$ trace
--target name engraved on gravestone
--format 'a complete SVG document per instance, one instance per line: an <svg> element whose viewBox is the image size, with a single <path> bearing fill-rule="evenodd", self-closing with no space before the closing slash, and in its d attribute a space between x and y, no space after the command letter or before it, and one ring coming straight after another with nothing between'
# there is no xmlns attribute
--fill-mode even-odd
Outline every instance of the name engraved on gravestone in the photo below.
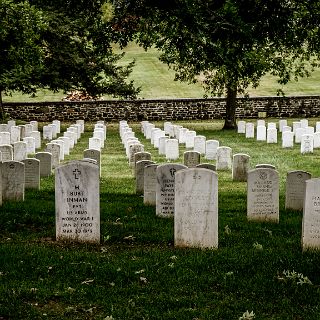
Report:
<svg viewBox="0 0 320 320"><path fill-rule="evenodd" d="M175 182L175 202L174 225L174 238L175 246L182 247L187 247L208 248L213 249L218 247L218 177L217 173L207 169L196 168L185 170L181 170L176 173Z"/></svg>
<svg viewBox="0 0 320 320"><path fill-rule="evenodd" d="M306 180L306 190L304 204L303 212L302 231L302 246L303 250L310 249L320 249L320 179L318 178Z"/></svg>
<svg viewBox="0 0 320 320"><path fill-rule="evenodd" d="M181 164L172 164L164 164L157 167L157 176L156 199L156 215L160 217L173 217L174 215L175 181L175 173L179 170L183 169L187 169L187 167Z"/></svg>
<svg viewBox="0 0 320 320"><path fill-rule="evenodd" d="M157 180L156 176L157 164L151 164L144 167L144 204L146 205L150 205L155 206L156 204L156 190Z"/></svg>
<svg viewBox="0 0 320 320"><path fill-rule="evenodd" d="M56 239L64 241L86 242L93 243L100 243L100 221L99 178L99 171L97 165L86 161L72 161L68 163L57 167L55 177L55 194L56 216Z"/></svg>
<svg viewBox="0 0 320 320"><path fill-rule="evenodd" d="M24 200L25 180L25 171L23 162L11 161L6 161L1 164L2 184L2 195L3 201L7 200L22 201Z"/></svg>
<svg viewBox="0 0 320 320"><path fill-rule="evenodd" d="M279 222L279 175L277 171L273 169L263 168L258 168L260 169L255 169L248 172L247 181L247 217L249 220L264 221Z"/></svg>
<svg viewBox="0 0 320 320"><path fill-rule="evenodd" d="M35 154L36 159L40 160L40 177L47 177L51 175L52 173L52 154L48 152L39 152Z"/></svg>
<svg viewBox="0 0 320 320"><path fill-rule="evenodd" d="M25 167L25 188L28 189L35 189L39 190L40 188L40 162L38 159L32 158L28 158L21 161L24 163Z"/></svg>
<svg viewBox="0 0 320 320"><path fill-rule="evenodd" d="M286 209L298 210L302 210L303 208L305 195L305 191L306 181L307 180L311 179L311 174L307 172L303 171L292 171L287 173L286 186L286 196L285 205Z"/></svg>

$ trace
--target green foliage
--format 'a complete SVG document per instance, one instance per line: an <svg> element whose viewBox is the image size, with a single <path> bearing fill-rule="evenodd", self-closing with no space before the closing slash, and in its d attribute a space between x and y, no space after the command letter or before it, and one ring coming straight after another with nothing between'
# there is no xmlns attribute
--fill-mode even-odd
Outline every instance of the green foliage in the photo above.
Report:
<svg viewBox="0 0 320 320"><path fill-rule="evenodd" d="M27 2L15 2L11 0L2 0L0 3L0 64L0 92L11 90L16 90L28 93L33 92L39 83L39 74L43 71L43 67L44 49L43 51L41 36L46 28L46 23L43 18L42 12L38 10Z"/></svg>
<svg viewBox="0 0 320 320"><path fill-rule="evenodd" d="M319 54L318 37L318 25L314 22L318 14L316 10L318 1L313 2L305 1L287 1L277 0L262 2L258 0L192 1L188 0L168 1L159 1L147 0L135 1L117 0L116 5L114 27L120 37L119 41L123 46L128 41L134 39L146 47L154 45L162 51L161 60L173 68L176 73L176 79L193 83L201 78L204 86L208 93L212 95L227 95L227 105L226 120L231 122L230 127L235 127L235 96L239 93L245 93L249 86L257 87L262 76L270 73L277 76L280 84L287 84L291 79L307 75L317 63L313 56Z"/></svg>
<svg viewBox="0 0 320 320"><path fill-rule="evenodd" d="M127 65L119 66L118 62L122 55L114 53L111 46L110 27L103 21L102 2L98 1L83 2L79 1L40 1L36 0L22 1L3 0L0 4L0 92L21 91L25 93L35 92L37 88L48 88L53 91L64 90L81 90L96 98L104 94L108 94L116 97L135 98L139 90L135 88L132 81L126 81L131 71L134 63L130 61Z"/></svg>

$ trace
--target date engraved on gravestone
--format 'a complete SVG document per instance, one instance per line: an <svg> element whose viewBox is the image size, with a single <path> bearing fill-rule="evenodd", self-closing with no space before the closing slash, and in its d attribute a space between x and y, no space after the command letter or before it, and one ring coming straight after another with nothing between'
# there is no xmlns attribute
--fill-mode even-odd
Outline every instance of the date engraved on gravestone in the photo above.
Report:
<svg viewBox="0 0 320 320"><path fill-rule="evenodd" d="M217 173L211 170L200 168L194 168L186 170L181 170L176 173L175 190L175 205L174 224L175 246L184 247L189 247L208 248L213 249L218 247L218 177Z"/></svg>
<svg viewBox="0 0 320 320"><path fill-rule="evenodd" d="M260 169L255 169L248 172L247 185L247 216L249 220L268 221L275 222L279 222L279 176L277 171L272 169L264 168L258 168Z"/></svg>
<svg viewBox="0 0 320 320"><path fill-rule="evenodd" d="M99 192L99 170L96 164L84 161L73 161L56 168L55 188L56 210L56 236L57 240L68 241L96 243L100 243L100 215Z"/></svg>
<svg viewBox="0 0 320 320"><path fill-rule="evenodd" d="M156 172L157 176L156 197L156 215L162 217L173 217L174 215L175 182L175 173L179 170L188 168L181 164L172 164L168 163L170 164L158 165Z"/></svg>

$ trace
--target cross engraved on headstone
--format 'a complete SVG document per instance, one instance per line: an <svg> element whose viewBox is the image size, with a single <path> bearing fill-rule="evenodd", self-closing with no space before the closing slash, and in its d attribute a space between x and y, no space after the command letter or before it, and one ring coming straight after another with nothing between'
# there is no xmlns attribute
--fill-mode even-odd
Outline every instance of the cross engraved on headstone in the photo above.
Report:
<svg viewBox="0 0 320 320"><path fill-rule="evenodd" d="M13 164L11 164L9 165L10 169L14 169L15 167L15 165Z"/></svg>
<svg viewBox="0 0 320 320"><path fill-rule="evenodd" d="M76 168L73 172L75 179L79 179L80 174L81 176L81 171L80 171L77 169Z"/></svg>
<svg viewBox="0 0 320 320"><path fill-rule="evenodd" d="M174 175L177 170L173 168L171 169L170 170L171 176L174 177Z"/></svg>

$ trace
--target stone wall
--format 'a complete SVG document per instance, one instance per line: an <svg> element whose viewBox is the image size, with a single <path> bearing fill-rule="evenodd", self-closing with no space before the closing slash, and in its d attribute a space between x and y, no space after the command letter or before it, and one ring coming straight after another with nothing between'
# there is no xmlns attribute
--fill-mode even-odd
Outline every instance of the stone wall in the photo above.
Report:
<svg viewBox="0 0 320 320"><path fill-rule="evenodd" d="M119 100L76 102L55 102L33 103L5 103L4 108L12 119L19 119L27 121L36 120L44 122L48 122L56 119L62 121L74 121L78 119L83 119L86 121L91 121L104 120L109 122L122 120L135 121L148 120L152 121L161 120L167 120L171 121L180 120L191 120L222 119L225 113L225 98L213 98L211 99L138 100ZM265 112L268 117L284 118L295 117L320 117L320 96L294 96L292 97L262 97L238 98L238 106L236 112L237 118L257 118L259 112Z"/></svg>

